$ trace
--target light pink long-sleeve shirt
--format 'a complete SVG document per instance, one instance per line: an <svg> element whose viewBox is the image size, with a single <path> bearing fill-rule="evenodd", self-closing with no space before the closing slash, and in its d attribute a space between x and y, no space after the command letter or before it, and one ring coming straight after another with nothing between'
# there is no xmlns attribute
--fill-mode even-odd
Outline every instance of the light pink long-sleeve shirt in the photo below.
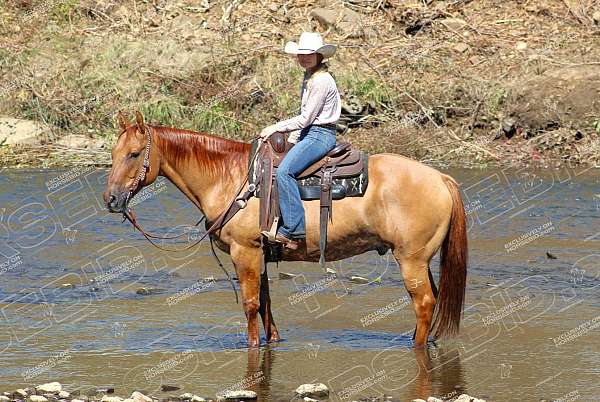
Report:
<svg viewBox="0 0 600 402"><path fill-rule="evenodd" d="M324 71L315 72L308 80L306 72L303 80L301 92L301 110L299 115L289 119L281 121L275 124L278 131L285 132L299 130L313 124L318 125L336 123L340 116L341 112L341 99L334 79L328 72Z"/></svg>

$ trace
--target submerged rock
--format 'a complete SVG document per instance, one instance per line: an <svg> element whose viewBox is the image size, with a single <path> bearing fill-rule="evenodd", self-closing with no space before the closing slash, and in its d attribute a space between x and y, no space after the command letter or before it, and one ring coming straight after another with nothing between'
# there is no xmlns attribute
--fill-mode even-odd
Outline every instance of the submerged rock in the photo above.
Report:
<svg viewBox="0 0 600 402"><path fill-rule="evenodd" d="M298 387L295 392L302 397L308 396L309 397L325 397L329 395L329 390L325 384L319 383L313 384L304 384Z"/></svg>
<svg viewBox="0 0 600 402"><path fill-rule="evenodd" d="M455 402L486 402L485 400L472 397L466 394L461 394L456 400L455 398Z"/></svg>
<svg viewBox="0 0 600 402"><path fill-rule="evenodd" d="M166 392L175 391L180 389L180 387L176 386L169 385L165 384L161 385L161 391Z"/></svg>
<svg viewBox="0 0 600 402"><path fill-rule="evenodd" d="M149 287L143 287L136 290L136 294L141 295L150 295L158 292L160 290L155 288Z"/></svg>
<svg viewBox="0 0 600 402"><path fill-rule="evenodd" d="M279 279L283 280L292 279L296 277L297 275L295 274L283 272L279 272Z"/></svg>
<svg viewBox="0 0 600 402"><path fill-rule="evenodd" d="M60 398L65 399L70 397L70 396L69 392L62 390L58 392L59 399Z"/></svg>
<svg viewBox="0 0 600 402"><path fill-rule="evenodd" d="M371 281L369 279L364 277L358 276L352 276L349 278L351 282L361 284L367 284Z"/></svg>
<svg viewBox="0 0 600 402"><path fill-rule="evenodd" d="M58 382L49 382L51 383L42 384L36 387L37 392L48 393L59 393L62 389L62 385Z"/></svg>
<svg viewBox="0 0 600 402"><path fill-rule="evenodd" d="M244 400L251 399L257 399L257 393L253 391L247 390L234 390L230 391L227 391L217 394L217 401L235 400L240 399Z"/></svg>

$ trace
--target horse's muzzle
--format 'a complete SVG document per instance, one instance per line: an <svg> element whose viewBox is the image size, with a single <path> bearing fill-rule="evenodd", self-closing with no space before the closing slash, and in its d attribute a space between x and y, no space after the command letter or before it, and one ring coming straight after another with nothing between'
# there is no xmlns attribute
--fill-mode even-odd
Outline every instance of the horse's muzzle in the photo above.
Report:
<svg viewBox="0 0 600 402"><path fill-rule="evenodd" d="M108 211L112 213L120 213L124 211L126 207L127 194L112 194L112 193L104 197Z"/></svg>

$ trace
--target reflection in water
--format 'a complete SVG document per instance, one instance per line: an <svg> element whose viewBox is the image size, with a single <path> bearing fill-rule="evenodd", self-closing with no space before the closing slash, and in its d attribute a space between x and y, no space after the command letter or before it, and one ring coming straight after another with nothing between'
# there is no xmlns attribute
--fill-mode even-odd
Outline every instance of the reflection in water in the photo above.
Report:
<svg viewBox="0 0 600 402"><path fill-rule="evenodd" d="M246 379L256 379L254 380L250 389L257 393L259 401L268 401L272 400L271 395L271 375L272 365L274 360L272 351L270 345L266 345L265 347L260 349L256 348L252 348L248 350L247 362Z"/></svg>
<svg viewBox="0 0 600 402"><path fill-rule="evenodd" d="M444 399L450 399L468 391L460 355L457 349L433 348L435 349L413 349L414 362L402 362L402 364L412 367L414 363L415 375L407 377L412 379L409 394L411 399L417 398L426 399L430 396L434 395ZM272 350L271 345L267 345L260 349L249 349L247 353L247 367L244 381L249 385L247 388L256 392L260 401L271 401L274 394L279 394L278 390L271 390L273 366L277 352ZM375 385L368 388L380 395L391 394L395 401L397 396L392 392L386 392L388 384L382 383L381 388ZM331 397L336 398L335 392L340 391L332 389ZM282 373L278 373L276 367L275 374L280 378ZM395 378L390 378L390 382L394 382ZM407 359L410 359L410 354L406 354Z"/></svg>
<svg viewBox="0 0 600 402"><path fill-rule="evenodd" d="M464 392L494 400L506 400L506 390L519 393L522 400L559 399L573 392L575 383L581 400L597 400L600 393L597 378L600 359L595 331L579 330L598 315L598 249L597 206L593 201L600 182L597 171L552 178L552 173L544 173L544 193L529 186L525 195L521 180L510 170L449 172L461 182L469 212L470 264L465 317L458 340L463 345L412 351L413 309L406 306L365 327L363 318L407 295L400 270L384 268L375 252L342 262L353 274L381 276L381 284L357 285L340 278L343 288L318 291L306 303L290 304L290 296L299 290L295 282L272 278L270 285L275 318L285 342L258 350L245 350L245 322L241 307L235 304L228 282L219 280L197 292L184 292L209 277L222 278L222 273L213 260L208 243L183 253L167 254L153 249L117 217L104 212L96 183L106 183L105 172L95 171L50 194L44 183L61 172L5 172L0 177L0 218L0 323L0 392L58 380L68 389L114 386L122 397L134 390L144 390L160 399L166 395L160 391L160 384L177 384L183 391L211 397L237 381L250 379L261 400L290 401L298 384L321 381L333 391L330 400L341 400L340 393L354 391L349 400L385 394L402 401L433 395L446 398ZM143 224L162 235L189 225L190 215L197 213L186 198L168 184L168 190L143 201ZM324 278L318 264L290 263L281 266L312 284ZM553 231L540 237L533 236L509 253L506 246L552 221ZM556 343L572 331L577 331L577 341ZM145 296L135 291L142 287L162 290ZM526 294L532 296L532 304L513 304ZM22 375L40 371L34 379ZM483 321L494 313L497 321ZM69 352L69 360L55 358ZM547 259L547 250L559 259ZM431 267L437 277L436 258Z"/></svg>
<svg viewBox="0 0 600 402"><path fill-rule="evenodd" d="M420 369L418 377L414 385L414 397L425 399L429 396L435 395L444 399L448 399L455 395L457 396L466 391L466 383L460 355L457 349L433 348L435 349L415 349L414 352L416 361Z"/></svg>

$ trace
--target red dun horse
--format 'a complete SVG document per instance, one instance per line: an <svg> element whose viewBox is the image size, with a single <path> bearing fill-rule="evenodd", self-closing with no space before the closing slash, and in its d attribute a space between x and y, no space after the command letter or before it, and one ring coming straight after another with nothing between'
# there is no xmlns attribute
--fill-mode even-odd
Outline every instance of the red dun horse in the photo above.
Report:
<svg viewBox="0 0 600 402"><path fill-rule="evenodd" d="M377 154L369 157L369 183L364 197L336 200L333 204L333 220L330 224L326 257L328 261L338 260L373 250L381 252L391 250L400 267L406 288L412 299L416 316L415 347L425 347L431 329L436 337L457 334L463 309L467 267L466 215L457 184L454 179L420 163L395 154ZM104 196L109 212L126 211L128 199L144 186L150 185L160 175L169 179L204 215L209 223L215 222L231 201L247 176L251 144L181 129L146 125L141 114L137 112L134 126L120 112L118 118L121 132L112 150L112 166ZM258 314L262 317L267 342L280 340L271 312L267 273L260 274L262 257L258 199L250 198L249 204L212 236L219 248L231 255L238 276L247 324L248 346L260 346ZM284 248L282 258L288 261L319 261L319 200L305 202L307 244L294 251ZM438 292L429 269L430 259L440 250L440 279Z"/></svg>

